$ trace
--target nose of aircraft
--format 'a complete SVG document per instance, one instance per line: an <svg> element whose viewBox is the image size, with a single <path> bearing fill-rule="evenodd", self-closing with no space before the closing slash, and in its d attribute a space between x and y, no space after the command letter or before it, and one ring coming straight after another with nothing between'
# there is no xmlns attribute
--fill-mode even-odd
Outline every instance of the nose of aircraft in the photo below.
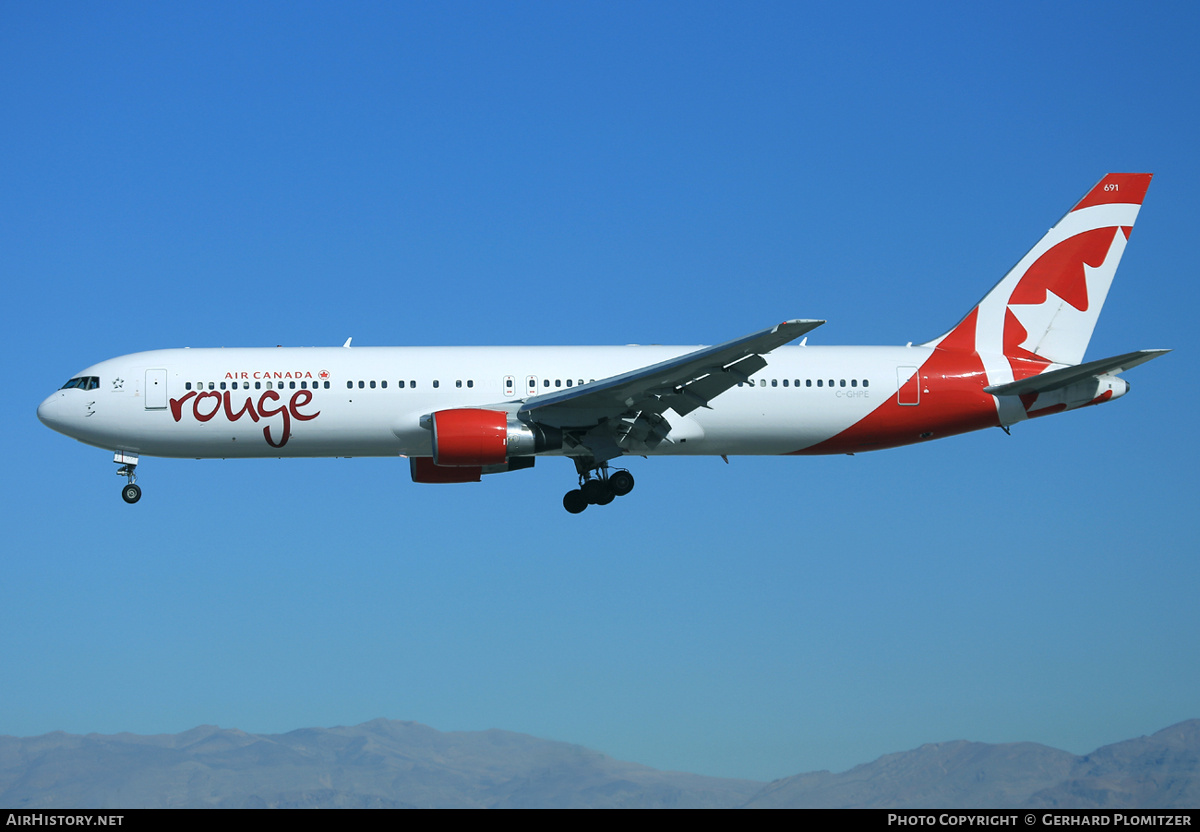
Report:
<svg viewBox="0 0 1200 832"><path fill-rule="evenodd" d="M66 423L65 397L61 391L57 391L46 399L37 407L37 414L40 421L48 427L62 433Z"/></svg>

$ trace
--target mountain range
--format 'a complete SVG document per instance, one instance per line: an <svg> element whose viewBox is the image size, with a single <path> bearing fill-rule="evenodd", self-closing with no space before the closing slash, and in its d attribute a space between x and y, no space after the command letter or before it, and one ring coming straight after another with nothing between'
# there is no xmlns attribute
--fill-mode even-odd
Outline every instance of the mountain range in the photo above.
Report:
<svg viewBox="0 0 1200 832"><path fill-rule="evenodd" d="M841 773L812 772L767 783L662 771L612 758L583 747L506 731L442 732L418 723L378 719L357 726L301 729L282 734L254 734L206 725L175 735L75 735L59 732L25 738L0 736L0 806L10 809L254 808L942 808L1194 808L1200 805L1200 719L1182 722L1154 734L1109 745L1081 757L1035 743L990 744L964 741L937 743L889 755Z"/></svg>

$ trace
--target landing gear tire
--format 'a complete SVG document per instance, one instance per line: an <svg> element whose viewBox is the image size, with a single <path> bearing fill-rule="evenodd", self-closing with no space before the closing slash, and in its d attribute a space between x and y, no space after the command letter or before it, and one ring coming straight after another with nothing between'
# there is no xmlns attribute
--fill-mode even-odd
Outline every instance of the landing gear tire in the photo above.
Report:
<svg viewBox="0 0 1200 832"><path fill-rule="evenodd" d="M125 502L129 504L133 504L139 501L142 493L140 487L131 483L123 487L122 492L122 497Z"/></svg>
<svg viewBox="0 0 1200 832"><path fill-rule="evenodd" d="M576 489L566 493L563 499L563 506L569 513L578 514L584 511L589 504L581 490Z"/></svg>
<svg viewBox="0 0 1200 832"><path fill-rule="evenodd" d="M631 492L635 484L633 476L627 471L622 470L613 473L608 480L610 489L614 495L619 497L624 496Z"/></svg>
<svg viewBox="0 0 1200 832"><path fill-rule="evenodd" d="M588 504L604 505L611 501L612 494L605 481L597 479L588 479L581 487L581 494Z"/></svg>

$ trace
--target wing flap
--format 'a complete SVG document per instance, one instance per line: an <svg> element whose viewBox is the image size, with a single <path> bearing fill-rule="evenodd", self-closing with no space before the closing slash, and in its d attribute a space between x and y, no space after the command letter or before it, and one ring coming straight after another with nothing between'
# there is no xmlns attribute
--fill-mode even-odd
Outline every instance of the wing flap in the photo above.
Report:
<svg viewBox="0 0 1200 832"><path fill-rule="evenodd" d="M699 408L711 409L710 401L738 384L748 382L751 375L766 366L768 362L759 355L752 355L727 367L712 370L708 374L677 389L671 389L660 394L660 399L664 405L681 415L686 415Z"/></svg>

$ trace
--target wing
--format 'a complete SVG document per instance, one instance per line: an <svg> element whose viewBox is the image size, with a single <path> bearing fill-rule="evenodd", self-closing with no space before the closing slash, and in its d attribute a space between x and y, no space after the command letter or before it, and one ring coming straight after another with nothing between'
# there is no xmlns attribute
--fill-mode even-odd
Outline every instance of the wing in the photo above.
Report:
<svg viewBox="0 0 1200 832"><path fill-rule="evenodd" d="M699 408L710 408L712 400L767 365L762 356L823 324L824 320L794 320L715 346L705 347L673 359L555 393L531 397L524 402L518 412L519 418L563 430L565 438L602 462L628 452L639 452L666 441L671 428L669 411L682 417Z"/></svg>

